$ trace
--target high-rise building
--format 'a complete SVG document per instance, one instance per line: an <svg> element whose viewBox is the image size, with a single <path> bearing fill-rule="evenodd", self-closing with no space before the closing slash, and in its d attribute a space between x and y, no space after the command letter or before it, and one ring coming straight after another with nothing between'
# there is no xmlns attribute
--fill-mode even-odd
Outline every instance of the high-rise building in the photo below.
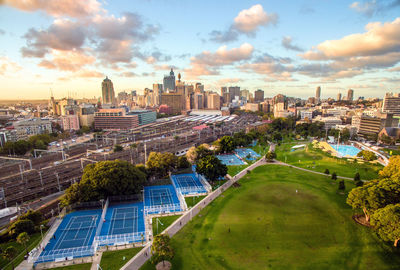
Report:
<svg viewBox="0 0 400 270"><path fill-rule="evenodd" d="M163 84L153 84L153 90L154 100L155 98L154 103L156 106L160 105L161 93L162 95L163 89Z"/></svg>
<svg viewBox="0 0 400 270"><path fill-rule="evenodd" d="M316 103L320 103L321 89L321 88L319 85L316 89L315 101Z"/></svg>
<svg viewBox="0 0 400 270"><path fill-rule="evenodd" d="M195 93L194 96L194 109L203 109L204 107L204 95L200 93Z"/></svg>
<svg viewBox="0 0 400 270"><path fill-rule="evenodd" d="M353 101L354 95L354 90L350 89L348 90L347 99L349 101Z"/></svg>
<svg viewBox="0 0 400 270"><path fill-rule="evenodd" d="M337 101L341 101L342 97L342 94L340 93L338 93L337 97Z"/></svg>
<svg viewBox="0 0 400 270"><path fill-rule="evenodd" d="M195 92L202 93L204 93L204 85L203 85L200 83L196 83L195 86Z"/></svg>
<svg viewBox="0 0 400 270"><path fill-rule="evenodd" d="M103 80L102 85L102 103L105 104L110 104L110 105L115 103L115 94L112 81L107 77Z"/></svg>
<svg viewBox="0 0 400 270"><path fill-rule="evenodd" d="M170 91L175 91L175 77L172 67L169 75L165 75L163 81L163 87L165 92Z"/></svg>
<svg viewBox="0 0 400 270"><path fill-rule="evenodd" d="M244 100L249 101L250 99L250 91L246 89L240 91L240 95L243 99L244 97Z"/></svg>
<svg viewBox="0 0 400 270"><path fill-rule="evenodd" d="M161 103L162 105L166 105L171 109L172 113L180 113L184 107L185 104L182 103L182 95L175 93L162 93L161 98Z"/></svg>
<svg viewBox="0 0 400 270"><path fill-rule="evenodd" d="M392 113L396 116L400 116L400 94L398 93L392 94L394 93L386 93L382 104L382 112L385 113Z"/></svg>
<svg viewBox="0 0 400 270"><path fill-rule="evenodd" d="M221 107L220 100L220 96L216 93L212 93L208 95L208 99L207 106L208 104L208 109L212 109L219 110Z"/></svg>
<svg viewBox="0 0 400 270"><path fill-rule="evenodd" d="M259 89L255 91L254 100L254 102L262 102L264 99L264 91L260 89Z"/></svg>
<svg viewBox="0 0 400 270"><path fill-rule="evenodd" d="M240 98L240 87L236 86L232 86L234 87L229 87L228 90L229 90L230 98L229 102L233 102L231 101L234 100L236 96L239 98Z"/></svg>

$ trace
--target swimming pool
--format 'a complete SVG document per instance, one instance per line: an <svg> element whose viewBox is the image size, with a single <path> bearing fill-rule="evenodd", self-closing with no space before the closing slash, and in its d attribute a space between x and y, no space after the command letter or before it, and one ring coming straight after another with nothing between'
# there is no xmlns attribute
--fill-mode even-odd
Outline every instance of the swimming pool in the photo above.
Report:
<svg viewBox="0 0 400 270"><path fill-rule="evenodd" d="M347 156L356 157L357 155L361 150L353 146L349 145L339 145L330 144L332 147L333 148L338 152L339 156Z"/></svg>

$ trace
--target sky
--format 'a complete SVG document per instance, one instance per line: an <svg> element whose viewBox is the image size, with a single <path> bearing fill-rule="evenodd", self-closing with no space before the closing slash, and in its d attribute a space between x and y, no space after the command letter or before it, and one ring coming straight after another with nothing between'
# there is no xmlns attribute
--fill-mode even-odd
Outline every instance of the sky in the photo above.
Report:
<svg viewBox="0 0 400 270"><path fill-rule="evenodd" d="M56 99L64 97L86 98L99 97L101 93L101 82L107 76L113 81L115 92L136 90L141 91L146 87L151 88L153 83L162 83L163 77L173 67L176 77L179 72L186 83L203 82L206 90L219 91L221 86L237 86L252 91L263 89L267 98L280 93L290 96L305 98L315 95L315 89L321 85L321 98L336 97L339 92L346 96L347 89L354 89L356 97L383 97L385 92L400 92L400 0L380 0L355 1L333 0L277 0L261 1L235 0L84 0L0 0L0 99L48 99L52 91Z"/></svg>

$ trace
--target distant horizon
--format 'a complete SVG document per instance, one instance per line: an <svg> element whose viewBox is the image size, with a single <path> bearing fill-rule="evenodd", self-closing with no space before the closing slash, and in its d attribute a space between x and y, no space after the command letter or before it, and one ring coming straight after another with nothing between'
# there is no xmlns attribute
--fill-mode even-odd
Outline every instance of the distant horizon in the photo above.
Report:
<svg viewBox="0 0 400 270"><path fill-rule="evenodd" d="M163 81L163 77L173 67L176 76L181 73L182 81L191 83L200 82L205 85L205 89L218 92L221 86L238 85L253 92L257 89L263 89L269 97L281 93L288 96L303 98L314 96L316 87L321 85L323 97L335 97L339 91L345 96L347 89L355 89L355 97L382 97L384 92L400 92L400 1L394 0L381 1L369 0L305 1L287 0L284 5L280 1L255 0L231 1L227 0L213 1L178 0L162 1L142 1L132 5L120 0L107 2L96 0L79 1L55 0L39 1L5 0L0 5L0 14L2 21L0 28L0 78L2 82L1 98L11 100L47 99L52 91L57 99L66 96L84 97L101 95L101 81L107 76L112 80L116 93L130 89L141 91Z"/></svg>

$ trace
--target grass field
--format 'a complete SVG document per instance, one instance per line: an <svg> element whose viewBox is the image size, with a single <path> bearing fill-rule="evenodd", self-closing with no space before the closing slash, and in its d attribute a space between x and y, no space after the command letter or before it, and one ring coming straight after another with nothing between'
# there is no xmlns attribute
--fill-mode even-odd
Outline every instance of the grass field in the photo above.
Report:
<svg viewBox="0 0 400 270"><path fill-rule="evenodd" d="M296 144L292 144L283 144L280 146L276 146L277 159L292 165L316 171L323 172L327 169L329 169L330 173L336 172L340 176L353 178L356 172L359 172L361 179L366 180L376 179L378 176L378 171L384 167L379 164L370 164L366 163L362 164L350 162L344 159L335 158L330 156L318 149L313 149L310 145L307 150L304 149L291 152L291 147Z"/></svg>
<svg viewBox="0 0 400 270"><path fill-rule="evenodd" d="M14 262L14 267L18 266L23 260L25 255L25 250L23 246L24 245L19 244L14 241L13 242L3 243L0 244L0 249L4 251L7 247L12 246L16 248L18 254L14 259L13 264ZM40 241L41 240L41 236L40 232L30 235L30 240L27 246L28 251L32 250ZM10 270L12 269L12 265L1 256L0 259L0 268L6 270ZM46 230L43 230L43 234L45 234Z"/></svg>
<svg viewBox="0 0 400 270"><path fill-rule="evenodd" d="M173 269L368 269L400 269L400 253L394 251L390 244L386 244L379 240L370 229L356 224L352 219L352 209L345 204L346 194L338 194L337 189L338 183L321 176L278 165L266 165L257 168L251 173L240 180L241 187L232 187L203 210L188 224L172 238L171 243L175 251L175 256L172 261ZM346 193L354 186L351 181L346 181ZM146 263L141 269L154 269L153 265Z"/></svg>
<svg viewBox="0 0 400 270"><path fill-rule="evenodd" d="M206 197L204 194L203 196L199 196L185 197L185 200L188 207L193 207L195 205L204 198Z"/></svg>
<svg viewBox="0 0 400 270"><path fill-rule="evenodd" d="M124 265L142 249L142 247L138 247L140 248L134 248L119 250L103 252L101 260L100 265L103 270L117 270L121 268Z"/></svg>
<svg viewBox="0 0 400 270"><path fill-rule="evenodd" d="M175 215L173 216L158 217L158 219L162 224L162 226L159 222L158 227L158 233L157 230L157 218L153 218L152 221L152 226L153 234L154 236L160 233L168 227L177 219L182 215Z"/></svg>

